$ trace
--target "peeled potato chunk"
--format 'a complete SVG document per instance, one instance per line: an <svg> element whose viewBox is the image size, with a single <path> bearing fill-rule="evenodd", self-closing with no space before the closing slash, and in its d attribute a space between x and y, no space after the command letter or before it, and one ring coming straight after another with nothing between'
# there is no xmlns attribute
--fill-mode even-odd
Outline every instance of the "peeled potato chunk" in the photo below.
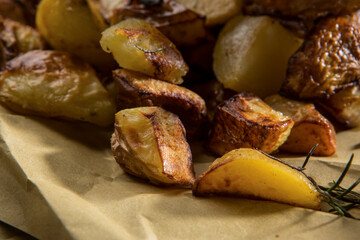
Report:
<svg viewBox="0 0 360 240"><path fill-rule="evenodd" d="M311 103L306 103L288 99L279 95L272 95L264 100L269 106L276 110L293 119L295 123L288 138L284 144L280 146L280 150L293 153L308 154L314 145L318 144L312 155L325 156L329 156L335 153L336 149L336 134L333 126L330 121L320 114Z"/></svg>
<svg viewBox="0 0 360 240"><path fill-rule="evenodd" d="M99 41L101 37L102 28L98 27L90 10L85 0L42 0L38 7L36 17L36 25L40 33L51 46L55 49L69 52L77 56L85 61L102 70L112 69L116 66L116 62L112 59L111 55L102 51Z"/></svg>
<svg viewBox="0 0 360 240"><path fill-rule="evenodd" d="M291 97L296 97L301 99L326 98L342 89L359 83L360 79L360 31L344 18L329 18L318 23L312 33L307 37L299 50L290 58L287 73L286 79L281 88L281 93L286 96Z"/></svg>
<svg viewBox="0 0 360 240"><path fill-rule="evenodd" d="M333 95L327 99L322 99L315 102L333 116L337 120L341 123L345 124L346 126L351 128L355 127L360 126L360 88L358 84L357 86L353 86L345 89Z"/></svg>
<svg viewBox="0 0 360 240"><path fill-rule="evenodd" d="M181 54L176 48L174 44L155 28L145 21L143 20L131 18L123 21L107 29L102 33L102 37L100 42L104 51L112 53L115 59L121 67L126 69L140 72L155 78L176 84L180 84L183 82L182 77L188 72L188 67L183 59Z"/></svg>
<svg viewBox="0 0 360 240"><path fill-rule="evenodd" d="M3 44L3 49L6 60L9 60L21 54L32 50L43 49L45 48L45 44L40 35L35 29L29 26L24 25L12 20L0 17L0 40Z"/></svg>
<svg viewBox="0 0 360 240"><path fill-rule="evenodd" d="M200 133L202 126L206 121L206 106L204 100L197 94L183 87L162 81L150 78L145 75L138 73L122 69L113 71L113 77L116 86L117 102L118 109L130 108L144 106L159 106L178 115L185 127L187 136L191 138Z"/></svg>
<svg viewBox="0 0 360 240"><path fill-rule="evenodd" d="M252 92L261 97L265 97L274 94L278 92L286 76L287 62L290 57L300 46L302 41L289 31L283 27L273 19L265 16L261 17L238 16L229 21L221 31L215 46L213 55L214 59L213 66L216 77L223 84L225 88L229 88L238 92L247 91Z"/></svg>
<svg viewBox="0 0 360 240"><path fill-rule="evenodd" d="M95 71L87 64L75 58L71 57L68 53L56 51L48 51L34 50L17 57L8 62L5 66L4 71L0 73L0 101L14 111L25 114L83 121L102 126L110 125L113 121L116 109L111 96L105 89L97 77Z"/></svg>
<svg viewBox="0 0 360 240"><path fill-rule="evenodd" d="M311 181L301 172L281 162L268 157L254 149L236 149L215 160L206 172L202 173L196 180L193 186L193 194L196 196L210 196L217 195L247 197L269 200L312 209L320 209L321 196Z"/></svg>
<svg viewBox="0 0 360 240"><path fill-rule="evenodd" d="M194 181L194 176L191 151L185 137L185 130L181 122L177 116L159 107L139 107L141 108L126 109L118 112L115 116L115 130L111 140L112 151L117 162L124 171L132 175L148 180L152 183L158 185L182 185L186 186L191 185Z"/></svg>
<svg viewBox="0 0 360 240"><path fill-rule="evenodd" d="M241 93L234 96L218 106L214 119L214 124L208 145L210 151L218 155L222 155L234 149L241 148L255 148L267 153L271 153L277 150L286 140L289 135L294 124L294 120L272 109L264 102L259 98L249 93Z"/></svg>

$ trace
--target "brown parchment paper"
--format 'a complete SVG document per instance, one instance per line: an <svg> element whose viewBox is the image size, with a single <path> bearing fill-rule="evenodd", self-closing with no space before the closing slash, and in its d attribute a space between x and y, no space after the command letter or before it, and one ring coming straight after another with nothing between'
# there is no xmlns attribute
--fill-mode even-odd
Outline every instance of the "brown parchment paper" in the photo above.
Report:
<svg viewBox="0 0 360 240"><path fill-rule="evenodd" d="M268 239L360 239L360 221L349 219L318 211L314 211L271 202L233 198L194 198L190 189L160 188L147 184L124 173L115 162L110 151L109 140L112 129L103 129L88 124L65 122L48 119L15 115L1 108L0 120L0 220L41 239ZM337 178L352 152L356 154L352 169L344 181L344 186L348 186L360 176L360 128L338 133L338 150L335 156L325 158L313 157L307 167L307 173L324 186L330 181ZM193 155L197 176L206 169L215 158L202 154L199 146L193 145ZM286 158L291 163L301 165L305 156Z"/></svg>

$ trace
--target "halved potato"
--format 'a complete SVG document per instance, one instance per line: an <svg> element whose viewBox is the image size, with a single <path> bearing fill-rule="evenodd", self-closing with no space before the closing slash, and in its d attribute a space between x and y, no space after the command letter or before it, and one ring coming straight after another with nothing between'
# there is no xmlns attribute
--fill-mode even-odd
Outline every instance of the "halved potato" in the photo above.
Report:
<svg viewBox="0 0 360 240"><path fill-rule="evenodd" d="M178 115L185 126L187 137L191 138L201 133L201 130L206 122L206 106L204 100L197 94L183 87L162 81L150 78L145 75L138 73L122 69L113 71L113 78L115 82L117 99L116 103L118 108L121 109L145 106L158 106L163 108Z"/></svg>
<svg viewBox="0 0 360 240"><path fill-rule="evenodd" d="M348 127L355 127L360 126L360 87L359 85L353 86L345 89L331 96L327 99L322 99L315 102L333 116L337 120L341 123L345 124Z"/></svg>
<svg viewBox="0 0 360 240"><path fill-rule="evenodd" d="M294 120L272 109L264 102L260 98L256 97L252 94L246 93L239 93L218 106L214 119L214 125L207 145L210 151L218 155L222 155L234 149L247 147L259 149L267 153L271 153L277 150L287 139L294 124Z"/></svg>
<svg viewBox="0 0 360 240"><path fill-rule="evenodd" d="M302 99L325 98L347 87L360 83L360 31L344 18L339 17L337 18L328 18L320 21L310 35L308 35L300 49L290 58L286 78L281 88L282 94L291 98L295 97Z"/></svg>
<svg viewBox="0 0 360 240"><path fill-rule="evenodd" d="M335 153L336 149L336 134L332 123L319 113L311 103L306 103L288 99L279 95L272 95L264 100L267 104L275 110L281 112L285 115L293 119L295 123L288 138L284 144L280 146L280 150L287 151L286 152L308 154L314 145L318 144L317 148L314 150L313 155L324 156L329 156Z"/></svg>
<svg viewBox="0 0 360 240"><path fill-rule="evenodd" d="M186 186L191 185L194 181L194 177L191 151L185 137L185 130L179 119L176 115L164 110L159 107L142 107L140 108L126 109L119 112L115 115L115 131L111 139L111 146L115 159L123 170L130 174L141 178L150 180L153 184L160 185L182 185Z"/></svg>
<svg viewBox="0 0 360 240"><path fill-rule="evenodd" d="M241 12L242 6L242 0L210 0L212 1L206 0L175 0L178 2L186 6L186 7L206 16L206 26L214 26L223 24L231 18Z"/></svg>
<svg viewBox="0 0 360 240"><path fill-rule="evenodd" d="M116 109L114 104L110 95L105 89L97 77L95 71L86 63L76 58L71 57L68 53L56 51L48 51L34 50L19 56L6 63L4 71L0 73L0 101L11 109L19 113L40 116L83 121L93 123L102 126L110 125L114 120L114 116Z"/></svg>
<svg viewBox="0 0 360 240"><path fill-rule="evenodd" d="M265 16L261 17L238 16L229 21L222 30L216 43L213 56L214 58L213 66L216 77L223 84L225 88L229 88L239 92L246 91L252 92L261 97L269 96L278 92L285 78L288 59L300 46L303 41L291 33L273 19Z"/></svg>
<svg viewBox="0 0 360 240"><path fill-rule="evenodd" d="M188 68L182 57L181 53L176 49L175 45L160 32L144 20L136 19L131 18L123 21L107 29L102 33L102 37L100 42L104 51L112 53L115 59L122 68L140 72L155 78L177 84L183 83L182 77L187 73Z"/></svg>
<svg viewBox="0 0 360 240"><path fill-rule="evenodd" d="M193 186L193 194L196 196L212 196L216 195L231 196L246 197L269 200L312 209L320 209L321 197L313 183L309 180L305 174L283 163L268 157L254 149L244 149L236 149L215 160L206 172L202 173L196 180Z"/></svg>
<svg viewBox="0 0 360 240"><path fill-rule="evenodd" d="M99 41L101 37L101 29L96 24L93 16L85 0L42 0L38 7L36 18L36 25L39 31L48 43L55 49L69 52L77 56L91 64L101 69L110 70L116 67L116 63L112 58L110 54L105 53L101 48Z"/></svg>

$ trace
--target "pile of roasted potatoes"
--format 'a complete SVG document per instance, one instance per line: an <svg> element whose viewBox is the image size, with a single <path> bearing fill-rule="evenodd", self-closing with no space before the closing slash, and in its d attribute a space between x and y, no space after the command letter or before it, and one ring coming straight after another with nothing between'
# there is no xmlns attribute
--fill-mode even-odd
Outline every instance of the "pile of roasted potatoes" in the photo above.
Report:
<svg viewBox="0 0 360 240"><path fill-rule="evenodd" d="M305 155L316 145L313 155L330 156L336 152L336 131L360 126L360 0L299 0L295 1L273 0L59 0L0 0L0 103L13 111L22 114L88 122L101 126L115 125L115 129L111 139L111 148L117 162L125 172L161 186L192 186L194 196L225 195L266 199L319 210L321 198L315 184L300 170L267 155L278 151ZM208 170L195 179L189 141L202 141L207 152L219 157Z"/></svg>

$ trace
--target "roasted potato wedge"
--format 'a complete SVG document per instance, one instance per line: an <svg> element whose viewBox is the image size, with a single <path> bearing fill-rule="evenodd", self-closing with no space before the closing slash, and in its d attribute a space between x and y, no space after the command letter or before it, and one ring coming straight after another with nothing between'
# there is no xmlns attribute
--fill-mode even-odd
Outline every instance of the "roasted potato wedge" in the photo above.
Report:
<svg viewBox="0 0 360 240"><path fill-rule="evenodd" d="M358 84L357 86L353 86L345 89L331 96L330 98L326 99L317 100L316 103L333 116L337 120L341 123L345 124L349 128L360 126L360 88Z"/></svg>
<svg viewBox="0 0 360 240"><path fill-rule="evenodd" d="M191 151L185 137L185 130L181 122L177 116L159 107L142 107L140 108L126 109L119 112L115 116L115 130L111 140L112 151L117 162L124 171L130 174L141 178L150 180L151 183L158 185L182 185L186 186L191 185L194 181L194 177Z"/></svg>
<svg viewBox="0 0 360 240"><path fill-rule="evenodd" d="M329 156L335 153L336 149L336 134L333 125L315 109L314 105L310 103L306 103L288 99L279 95L272 95L264 100L270 107L277 111L278 111L291 118L295 121L294 127L292 128L291 133L284 144L280 146L280 150L293 153L308 154L314 145L318 144L312 155L325 156Z"/></svg>
<svg viewBox="0 0 360 240"><path fill-rule="evenodd" d="M205 16L206 16L206 25L211 27L223 24L229 20L232 17L236 15L241 12L242 6L242 0L211 0L213 1L205 0L175 0L184 5L188 8L193 10Z"/></svg>
<svg viewBox="0 0 360 240"><path fill-rule="evenodd" d="M102 37L100 42L104 51L112 53L115 59L122 68L140 72L155 78L177 84L182 84L182 77L187 73L188 68L182 57L181 53L176 49L175 45L160 32L144 20L136 19L127 19L107 29L102 33Z"/></svg>
<svg viewBox="0 0 360 240"><path fill-rule="evenodd" d="M339 17L340 18L329 18L320 22L304 42L300 49L293 55L289 61L286 79L281 88L281 93L286 96L291 97L296 97L301 99L324 98L329 96L346 87L360 83L360 31L347 20Z"/></svg>
<svg viewBox="0 0 360 240"><path fill-rule="evenodd" d="M216 77L223 84L225 88L229 88L239 92L244 91L250 91L261 97L269 96L278 92L285 78L288 59L300 46L302 41L274 20L266 16L260 17L238 16L229 21L221 31L216 43L213 56L214 58L213 66Z"/></svg>
<svg viewBox="0 0 360 240"><path fill-rule="evenodd" d="M11 59L23 53L33 50L44 49L45 44L40 35L35 29L29 26L24 25L12 20L3 18L0 15L0 40L3 44L3 50L5 57L6 61Z"/></svg>
<svg viewBox="0 0 360 240"><path fill-rule="evenodd" d="M313 183L309 180L305 174L281 162L268 157L256 150L246 149L236 149L215 160L206 172L202 173L196 180L193 186L193 194L196 196L211 196L216 195L231 196L246 197L269 200L312 209L320 209L321 197Z"/></svg>
<svg viewBox="0 0 360 240"><path fill-rule="evenodd" d="M4 70L0 74L0 101L9 108L17 112L24 114L84 121L103 126L110 125L114 120L114 116L116 109L111 97L102 85L96 75L95 71L87 64L82 61L72 57L68 53L56 51L48 51L34 50L19 56L6 63Z"/></svg>
<svg viewBox="0 0 360 240"><path fill-rule="evenodd" d="M272 109L264 102L259 98L249 93L239 93L218 106L214 119L214 125L207 145L210 151L218 155L222 155L234 149L247 147L259 149L267 153L271 153L277 150L287 139L294 124L294 120Z"/></svg>
<svg viewBox="0 0 360 240"><path fill-rule="evenodd" d="M104 70L111 70L116 67L116 63L110 55L102 51L99 41L101 37L101 29L96 24L93 16L85 0L42 0L38 7L36 18L36 24L39 31L48 43L55 49L69 52L98 68Z"/></svg>
<svg viewBox="0 0 360 240"><path fill-rule="evenodd" d="M204 100L197 94L183 87L162 81L150 78L145 75L138 73L122 69L113 71L113 78L115 82L117 98L117 102L116 103L119 109L147 106L158 106L176 114L179 116L186 129L187 137L191 138L201 133L202 128L207 119L206 116L206 106Z"/></svg>

